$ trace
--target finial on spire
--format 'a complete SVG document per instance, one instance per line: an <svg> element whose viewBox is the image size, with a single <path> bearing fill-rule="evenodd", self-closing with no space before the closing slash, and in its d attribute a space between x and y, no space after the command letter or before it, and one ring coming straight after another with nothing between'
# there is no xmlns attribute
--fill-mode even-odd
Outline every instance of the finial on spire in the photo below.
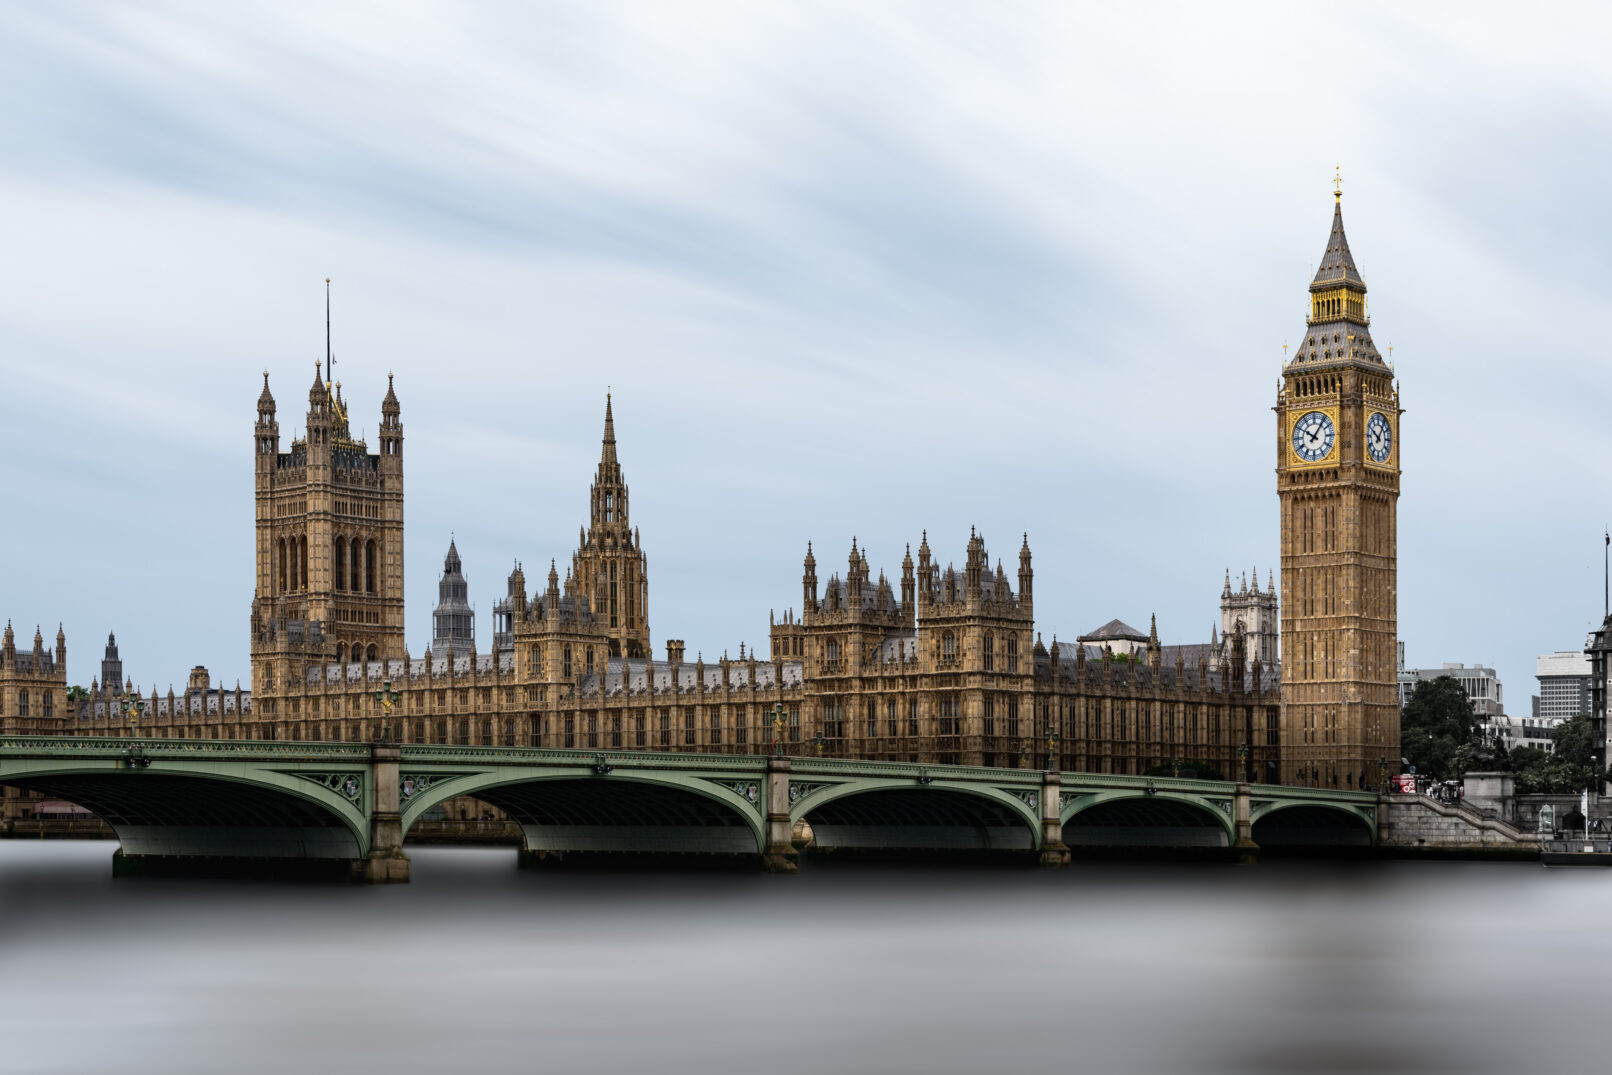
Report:
<svg viewBox="0 0 1612 1075"><path fill-rule="evenodd" d="M1335 187L1334 191L1335 195L1335 201L1341 204L1341 190L1342 186L1341 171L1341 164L1335 166Z"/></svg>

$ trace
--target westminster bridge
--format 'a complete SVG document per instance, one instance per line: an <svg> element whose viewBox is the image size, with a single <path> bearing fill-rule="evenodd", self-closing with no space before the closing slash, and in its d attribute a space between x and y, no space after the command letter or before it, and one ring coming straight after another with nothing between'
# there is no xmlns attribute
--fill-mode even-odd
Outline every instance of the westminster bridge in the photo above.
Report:
<svg viewBox="0 0 1612 1075"><path fill-rule="evenodd" d="M368 882L407 881L410 866L401 846L410 827L447 798L470 795L507 813L522 830L522 861L574 852L663 853L751 856L773 871L792 872L806 825L814 848L998 852L1038 857L1046 865L1066 864L1072 849L1142 847L1223 848L1249 858L1263 846L1371 846L1378 841L1380 799L1371 793L1186 779L798 757L347 743L0 736L0 783L80 804L103 819L117 834L116 872L135 873L177 866L313 866Z"/></svg>

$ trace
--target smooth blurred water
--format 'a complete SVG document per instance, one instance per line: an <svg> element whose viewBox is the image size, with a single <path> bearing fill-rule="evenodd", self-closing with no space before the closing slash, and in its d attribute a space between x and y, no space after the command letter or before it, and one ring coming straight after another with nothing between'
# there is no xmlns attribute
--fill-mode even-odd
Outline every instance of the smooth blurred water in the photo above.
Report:
<svg viewBox="0 0 1612 1075"><path fill-rule="evenodd" d="M795 877L517 871L512 849L414 848L413 884L385 888L110 878L111 843L0 842L0 1070L11 1072L437 1071L442 1072L983 1072L1590 1071L1606 1057L1612 871L1547 870L1528 863L1262 863L1254 867L1084 864L1062 871L862 866L810 869Z"/></svg>

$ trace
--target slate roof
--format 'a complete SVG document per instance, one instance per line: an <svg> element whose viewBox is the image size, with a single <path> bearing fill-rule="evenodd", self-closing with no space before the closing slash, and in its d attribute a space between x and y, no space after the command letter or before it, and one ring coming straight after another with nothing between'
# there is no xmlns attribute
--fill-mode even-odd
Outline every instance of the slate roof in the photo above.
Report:
<svg viewBox="0 0 1612 1075"><path fill-rule="evenodd" d="M1119 640L1135 641L1144 643L1148 642L1148 636L1135 628L1117 619L1113 619L1095 630L1079 637L1078 642L1103 642Z"/></svg>

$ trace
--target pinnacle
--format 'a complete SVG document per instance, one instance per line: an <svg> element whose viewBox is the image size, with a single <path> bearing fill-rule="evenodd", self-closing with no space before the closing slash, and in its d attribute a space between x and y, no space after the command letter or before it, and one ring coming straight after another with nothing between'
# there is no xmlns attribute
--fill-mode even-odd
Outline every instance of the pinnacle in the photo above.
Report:
<svg viewBox="0 0 1612 1075"><path fill-rule="evenodd" d="M617 462L615 432L614 434L612 401L611 394L607 391L607 402L604 426L601 463L609 463L613 464Z"/></svg>
<svg viewBox="0 0 1612 1075"><path fill-rule="evenodd" d="M1341 214L1341 197L1335 205L1334 218L1324 254L1311 286L1332 285L1347 282L1364 287L1364 283L1352 259Z"/></svg>

